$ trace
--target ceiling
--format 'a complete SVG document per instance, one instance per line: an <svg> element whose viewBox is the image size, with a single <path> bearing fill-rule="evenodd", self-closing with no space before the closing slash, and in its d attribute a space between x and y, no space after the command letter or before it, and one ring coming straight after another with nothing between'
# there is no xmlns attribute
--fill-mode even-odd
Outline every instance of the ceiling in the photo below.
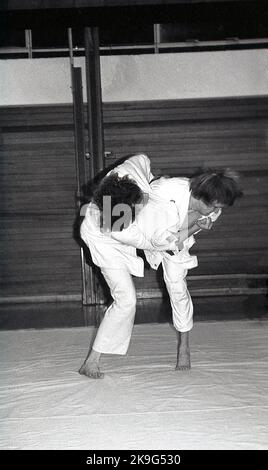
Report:
<svg viewBox="0 0 268 470"><path fill-rule="evenodd" d="M268 0L161 0L25 0L1 0L0 5L0 48L21 46L18 41L24 42L25 30L30 30L32 34L33 48L51 48L68 47L67 36L66 32L68 28L73 28L74 45L78 48L83 45L83 29L87 26L98 26L100 33L100 42L103 47L134 45L148 44L154 46L155 35L154 24L161 24L161 39L167 43L185 43L181 50L195 50L215 46L204 46L203 42L224 41L225 45L216 47L239 48L268 47ZM189 46L189 41L194 44Z"/></svg>
<svg viewBox="0 0 268 470"><path fill-rule="evenodd" d="M214 18L221 15L225 16L228 11L229 20L236 16L237 22L242 21L244 14L250 13L252 20L258 20L261 12L267 20L268 6L267 0L162 0L56 0L1 0L0 5L2 24L11 25L31 27L35 24L42 26L44 21L50 20L55 24L59 22L68 26L81 25L106 25L112 22L119 23L130 20L151 23L175 22L181 17L186 17L190 23L193 16L199 16L201 22L204 17Z"/></svg>
<svg viewBox="0 0 268 470"><path fill-rule="evenodd" d="M55 9L60 8L64 9L69 8L80 8L120 6L141 6L148 5L150 6L159 5L190 4L199 3L203 4L208 3L222 3L231 2L229 3L251 1L253 0L2 0L0 6L0 10L21 10L28 9L26 10L39 9Z"/></svg>

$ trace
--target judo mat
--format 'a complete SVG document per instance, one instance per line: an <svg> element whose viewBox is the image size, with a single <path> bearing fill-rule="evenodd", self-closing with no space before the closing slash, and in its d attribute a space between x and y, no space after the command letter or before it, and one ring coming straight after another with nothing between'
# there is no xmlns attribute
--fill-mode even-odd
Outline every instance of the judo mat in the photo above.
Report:
<svg viewBox="0 0 268 470"><path fill-rule="evenodd" d="M0 449L36 450L109 449L141 449L208 450L221 449L248 450L268 448L268 372L267 368L268 350L268 322L263 320L223 321L196 322L191 334L191 348L192 370L184 372L175 370L177 341L175 332L169 323L135 325L129 351L126 356L103 356L101 364L106 377L101 380L91 380L77 372L87 353L90 339L94 333L94 327L65 328L60 329L0 331L1 355L1 388L0 409L1 416Z"/></svg>

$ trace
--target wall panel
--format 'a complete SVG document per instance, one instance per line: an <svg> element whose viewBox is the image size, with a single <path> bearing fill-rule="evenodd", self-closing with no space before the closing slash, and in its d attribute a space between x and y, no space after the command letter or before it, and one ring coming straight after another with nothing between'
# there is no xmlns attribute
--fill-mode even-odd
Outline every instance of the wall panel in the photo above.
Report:
<svg viewBox="0 0 268 470"><path fill-rule="evenodd" d="M2 299L20 299L34 297L48 299L64 298L68 299L81 298L81 276L79 248L73 237L73 227L76 211L75 197L76 183L72 106L35 106L33 107L11 107L1 108L0 117L1 136L0 155L1 200L0 205L1 222L0 227L0 260L1 276L0 287Z"/></svg>
<svg viewBox="0 0 268 470"><path fill-rule="evenodd" d="M188 176L200 166L229 166L241 172L246 195L232 208L228 209L211 232L198 234L198 241L191 251L199 256L199 266L190 272L189 285L193 292L204 294L223 289L227 294L231 288L242 289L248 287L265 289L267 283L268 197L268 96L260 97L151 101L104 104L105 151L112 152L112 158L105 159L108 166L123 156L140 152L146 152L151 159L153 172L158 175ZM75 192L76 184L72 105L46 105L39 106L0 107L0 179L1 189L0 212L0 262L1 278L0 283L1 299L26 298L39 296L48 297L81 298L81 273L79 248L73 237L73 225L76 214ZM140 296L159 296L163 291L161 271L146 270L145 279L134 280Z"/></svg>
<svg viewBox="0 0 268 470"><path fill-rule="evenodd" d="M233 292L238 292L251 286L251 274L254 286L258 284L254 276L259 276L259 285L265 289L268 263L268 197L268 98L264 97L235 98L176 100L107 104L105 108L105 140L106 150L112 152L113 157L106 160L107 165L127 154L142 152L147 153L151 160L153 173L158 175L177 176L188 176L200 166L231 167L241 173L245 194L244 198L237 202L233 208L227 208L211 232L203 232L196 237L197 241L191 252L198 255L200 266L190 271L189 286L194 291L199 292L199 287L204 293L215 286L215 295L220 289L233 288ZM152 295L158 295L163 288L161 274L153 271L146 271L145 281L139 278L135 282L141 296L150 291Z"/></svg>

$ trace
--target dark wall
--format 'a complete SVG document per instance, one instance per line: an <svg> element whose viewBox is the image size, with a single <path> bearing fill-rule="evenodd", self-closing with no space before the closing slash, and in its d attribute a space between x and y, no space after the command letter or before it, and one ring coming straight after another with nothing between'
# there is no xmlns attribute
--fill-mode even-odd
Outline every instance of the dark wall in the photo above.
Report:
<svg viewBox="0 0 268 470"><path fill-rule="evenodd" d="M212 276L209 285L225 288L242 285L243 275L257 275L253 283L267 273L268 257L267 253L268 227L267 213L268 171L268 97L250 97L246 98L233 98L117 103L104 103L105 150L112 152L113 158L107 159L109 165L125 155L140 152L147 153L151 160L153 172L173 176L189 176L198 166L228 166L241 172L245 195L233 208L228 209L211 232L199 234L197 243L192 250L199 258L199 267L191 271L190 288L207 289L207 276ZM72 296L79 299L81 294L81 276L79 247L73 237L73 225L77 211L75 198L76 186L72 105L56 106L0 107L0 180L1 188L0 211L0 269L1 273L0 288L2 298L21 296ZM161 291L161 274L147 269L145 279L137 279L136 284L140 293Z"/></svg>
<svg viewBox="0 0 268 470"><path fill-rule="evenodd" d="M1 224L0 230L1 244L1 280L0 289L2 297L25 296L47 296L80 294L81 288L79 249L73 238L73 225L76 209L75 200L76 178L74 152L74 142L71 106L36 106L34 107L19 107L1 108L0 126L1 130L0 161L1 196L0 204Z"/></svg>
<svg viewBox="0 0 268 470"><path fill-rule="evenodd" d="M217 276L209 281L205 278L190 281L190 286L208 291L213 287L226 288L247 288L248 281L242 281L238 274L267 274L268 260L267 248L268 240L268 157L268 97L250 97L244 98L200 99L110 104L105 105L105 146L117 159L128 153L145 152L151 158L153 172L171 176L188 176L200 166L230 167L241 173L245 196L231 208L227 209L211 232L197 235L198 242L191 250L199 257L199 267L190 271L191 276ZM139 290L153 290L162 288L161 276L152 270L148 270L145 280L136 278L136 284ZM109 164L114 160L109 158Z"/></svg>

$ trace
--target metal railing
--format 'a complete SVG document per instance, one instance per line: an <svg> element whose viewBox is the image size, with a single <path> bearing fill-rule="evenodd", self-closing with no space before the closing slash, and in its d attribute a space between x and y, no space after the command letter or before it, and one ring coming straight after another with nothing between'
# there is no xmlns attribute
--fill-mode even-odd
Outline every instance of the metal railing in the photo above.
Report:
<svg viewBox="0 0 268 470"><path fill-rule="evenodd" d="M153 43L115 45L115 44L100 46L100 54L124 52L135 53L132 51L145 51L153 53L170 52L190 51L207 50L216 50L220 48L231 49L252 48L257 47L268 48L268 37L249 39L242 39L235 37L222 40L215 40L201 41L197 39L189 39L184 41L172 42L165 42L161 41L161 29L159 24L155 24L153 29L154 33ZM35 58L39 58L42 54L47 57L57 54L69 55L69 47L34 47L31 30L27 29L25 32L25 47L0 47L0 58L4 58L8 55L13 55L17 57L25 56L30 59ZM73 46L73 52L74 56L84 54L86 48L78 46ZM68 28L68 35L70 40L70 28Z"/></svg>

